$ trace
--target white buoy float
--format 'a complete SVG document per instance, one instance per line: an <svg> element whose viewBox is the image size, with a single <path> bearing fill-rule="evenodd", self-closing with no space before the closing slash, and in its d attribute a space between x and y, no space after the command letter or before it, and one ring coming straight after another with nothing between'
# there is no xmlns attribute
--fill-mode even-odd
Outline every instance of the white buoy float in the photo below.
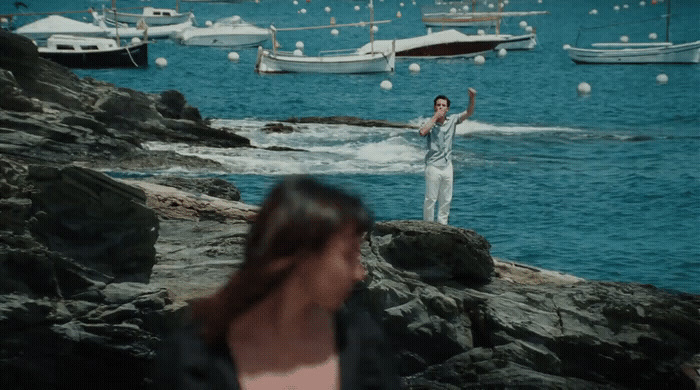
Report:
<svg viewBox="0 0 700 390"><path fill-rule="evenodd" d="M211 20L207 20L206 22L205 20L205 24L207 27L211 27L213 24L213 22Z"/></svg>
<svg viewBox="0 0 700 390"><path fill-rule="evenodd" d="M483 65L485 62L485 57L481 55L478 55L474 57L474 63L477 65Z"/></svg>
<svg viewBox="0 0 700 390"><path fill-rule="evenodd" d="M616 11L619 11L620 10L620 6L618 5L616 5L612 8Z"/></svg>
<svg viewBox="0 0 700 390"><path fill-rule="evenodd" d="M524 21L520 21L519 26L519 27L524 29L525 28L526 28L528 24L527 23L527 22L523 20Z"/></svg>
<svg viewBox="0 0 700 390"><path fill-rule="evenodd" d="M595 15L598 14L598 10L597 9L593 9L589 11L590 16L591 15Z"/></svg>
<svg viewBox="0 0 700 390"><path fill-rule="evenodd" d="M335 29L333 29L330 31L331 35L337 36L339 34L339 30Z"/></svg>
<svg viewBox="0 0 700 390"><path fill-rule="evenodd" d="M503 0L503 4L506 5L510 4L509 3L509 0Z"/></svg>
<svg viewBox="0 0 700 390"><path fill-rule="evenodd" d="M669 80L668 76L667 75L662 73L662 74L657 75L656 80L658 84L667 84Z"/></svg>
<svg viewBox="0 0 700 390"><path fill-rule="evenodd" d="M467 12L469 10L469 6L468 5L464 5L462 8L463 11Z"/></svg>
<svg viewBox="0 0 700 390"><path fill-rule="evenodd" d="M325 12L329 13L331 12L331 8L328 6L327 6L324 8Z"/></svg>
<svg viewBox="0 0 700 390"><path fill-rule="evenodd" d="M403 17L402 16L402 15L401 11L397 11L396 17L399 18Z"/></svg>
<svg viewBox="0 0 700 390"><path fill-rule="evenodd" d="M571 48L571 45L569 44L564 44L562 48L565 50L567 50Z"/></svg>
<svg viewBox="0 0 700 390"><path fill-rule="evenodd" d="M360 10L360 6L359 5L355 5L354 8L355 11L359 11Z"/></svg>
<svg viewBox="0 0 700 390"><path fill-rule="evenodd" d="M293 3L293 5L298 5L298 1L296 0L294 0Z"/></svg>
<svg viewBox="0 0 700 390"><path fill-rule="evenodd" d="M388 80L383 80L380 84L380 88L384 90L390 90L393 88L393 84Z"/></svg>
<svg viewBox="0 0 700 390"><path fill-rule="evenodd" d="M489 3L488 6L489 9L494 9L494 7L495 7L493 3Z"/></svg>
<svg viewBox="0 0 700 390"><path fill-rule="evenodd" d="M157 59L156 57L155 63L157 66L162 68L163 67L167 66L168 63L166 58L162 57L158 57Z"/></svg>
<svg viewBox="0 0 700 390"><path fill-rule="evenodd" d="M240 58L238 53L236 52L229 52L227 57L229 61L238 61L239 59Z"/></svg>
<svg viewBox="0 0 700 390"><path fill-rule="evenodd" d="M525 31L529 33L531 33L533 31L533 27L529 25L525 27Z"/></svg>
<svg viewBox="0 0 700 390"><path fill-rule="evenodd" d="M649 34L648 38L651 40L656 40L658 37L657 33L652 32L652 33Z"/></svg>
<svg viewBox="0 0 700 390"><path fill-rule="evenodd" d="M579 95L586 95L590 94L591 90L591 86L587 83L586 82L582 82L578 84L577 90Z"/></svg>
<svg viewBox="0 0 700 390"><path fill-rule="evenodd" d="M624 9L628 9L629 7L629 5L628 4L624 4L623 7Z"/></svg>
<svg viewBox="0 0 700 390"><path fill-rule="evenodd" d="M307 10L305 8L301 8L299 12L302 14L306 14Z"/></svg>
<svg viewBox="0 0 700 390"><path fill-rule="evenodd" d="M543 2L543 0L538 0L538 2L537 0L538 4L542 4Z"/></svg>
<svg viewBox="0 0 700 390"><path fill-rule="evenodd" d="M137 44L141 42L141 39L138 37L134 37L131 39L131 43L133 44Z"/></svg>
<svg viewBox="0 0 700 390"><path fill-rule="evenodd" d="M411 73L418 73L420 72L420 68L419 64L415 63L413 63L409 65L409 68L408 68Z"/></svg>
<svg viewBox="0 0 700 390"><path fill-rule="evenodd" d="M640 7L644 7L646 4L646 2L642 0L642 1L639 2L639 5Z"/></svg>
<svg viewBox="0 0 700 390"><path fill-rule="evenodd" d="M628 43L629 41L629 37L625 35L623 35L619 37L620 41L624 43Z"/></svg>
<svg viewBox="0 0 700 390"><path fill-rule="evenodd" d="M295 49L303 50L304 48L304 43L301 41L297 41L295 47L297 48Z"/></svg>
<svg viewBox="0 0 700 390"><path fill-rule="evenodd" d="M498 52L498 57L502 58L506 56L507 54L507 50L504 48L500 48Z"/></svg>
<svg viewBox="0 0 700 390"><path fill-rule="evenodd" d="M303 56L303 54L302 50L298 49L295 49L293 53L294 56Z"/></svg>
<svg viewBox="0 0 700 390"><path fill-rule="evenodd" d="M454 8L451 8L449 12L452 14L455 14L457 11L457 9L453 7Z"/></svg>
<svg viewBox="0 0 700 390"><path fill-rule="evenodd" d="M379 26L373 25L371 29L374 33L378 32L379 28L377 27Z"/></svg>
<svg viewBox="0 0 700 390"><path fill-rule="evenodd" d="M404 7L404 3L402 2L400 3L399 4L400 7Z"/></svg>
<svg viewBox="0 0 700 390"><path fill-rule="evenodd" d="M477 35L483 36L484 34L485 36L485 30L481 29L478 29L477 31Z"/></svg>

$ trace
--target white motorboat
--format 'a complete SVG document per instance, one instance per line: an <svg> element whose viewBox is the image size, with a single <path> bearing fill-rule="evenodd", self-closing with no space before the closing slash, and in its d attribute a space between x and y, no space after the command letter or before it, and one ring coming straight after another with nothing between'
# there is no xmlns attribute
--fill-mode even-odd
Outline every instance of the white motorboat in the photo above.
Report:
<svg viewBox="0 0 700 390"><path fill-rule="evenodd" d="M496 34L496 36L502 38L503 42L496 46L495 50L505 49L510 50L530 50L534 49L537 44L536 34L534 33L529 33L520 35L500 34Z"/></svg>
<svg viewBox="0 0 700 390"><path fill-rule="evenodd" d="M181 13L173 9L157 8L148 6L143 8L142 13L129 13L116 10L116 11L103 8L102 11L104 16L108 21L131 24L135 25L141 21L145 22L149 26L158 26L184 23L193 16L191 12L185 13Z"/></svg>
<svg viewBox="0 0 700 390"><path fill-rule="evenodd" d="M125 67L144 67L148 65L147 42L134 43L121 47L115 39L96 37L87 37L56 34L47 38L45 47L38 47L38 55L71 68L102 68Z"/></svg>
<svg viewBox="0 0 700 390"><path fill-rule="evenodd" d="M299 53L277 51L271 52L259 47L255 67L255 71L259 73L324 73L349 74L392 72L395 68L395 52L384 53L378 52L364 54L348 51L332 51L322 52L317 56L306 56Z"/></svg>
<svg viewBox="0 0 700 390"><path fill-rule="evenodd" d="M210 26L206 27L190 27L182 30L174 35L174 40L184 45L201 46L214 46L236 48L254 47L259 45L266 41L270 38L270 30L259 27L244 21L237 15L218 20Z"/></svg>
<svg viewBox="0 0 700 390"><path fill-rule="evenodd" d="M569 47L565 47L572 61L578 64L639 64L662 63L692 64L700 63L700 40L698 41L679 44L673 44L668 42L652 43L600 43L594 44L592 49Z"/></svg>
<svg viewBox="0 0 700 390"><path fill-rule="evenodd" d="M44 40L55 34L59 34L81 36L107 37L108 33L107 26L103 23L97 24L82 22L59 15L51 15L19 27L13 32L35 40Z"/></svg>
<svg viewBox="0 0 700 390"><path fill-rule="evenodd" d="M505 34L465 34L454 29L450 29L415 37L395 40L396 56L411 58L415 57L428 58L462 57L466 58L488 53L493 50L499 50L503 48L510 50L524 50L531 49L536 43L534 33L517 36ZM372 49L380 51L389 51L394 41L390 40L375 40L373 46L370 42L357 49L357 53L369 53Z"/></svg>
<svg viewBox="0 0 700 390"><path fill-rule="evenodd" d="M593 43L591 49L565 45L564 47L572 61L578 64L651 64L658 63L691 64L700 63L700 40L679 44L674 44L669 41L669 36L671 9L671 0L667 0L667 12L663 16L666 20L666 42L623 42Z"/></svg>
<svg viewBox="0 0 700 390"><path fill-rule="evenodd" d="M452 29L416 37L394 40L376 40L372 43L368 43L357 49L358 54L366 54L373 51L390 52L394 44L397 57L414 57L431 58L454 57L471 57L492 51L500 44L504 42L504 38L491 35L469 35Z"/></svg>

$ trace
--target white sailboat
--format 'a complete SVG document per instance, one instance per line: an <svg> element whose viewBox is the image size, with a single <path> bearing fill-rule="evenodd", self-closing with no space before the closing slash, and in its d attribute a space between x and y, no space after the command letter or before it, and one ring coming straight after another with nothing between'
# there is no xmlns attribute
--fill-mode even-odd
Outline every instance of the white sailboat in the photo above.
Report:
<svg viewBox="0 0 700 390"><path fill-rule="evenodd" d="M632 43L626 42L594 43L591 49L568 46L564 47L571 59L577 64L640 64L663 63L690 64L700 63L700 40L681 44L674 44L669 41L669 34L671 14L670 0L667 0L666 29L666 42Z"/></svg>
<svg viewBox="0 0 700 390"><path fill-rule="evenodd" d="M346 74L391 72L395 71L395 49L393 44L391 50L378 51L373 48L367 53L359 53L354 49L320 51L319 56L307 56L299 52L285 52L277 50L276 31L286 31L353 26L366 26L367 24L363 22L349 24L294 28L278 29L271 25L273 51L259 47L255 67L255 71L259 73L323 73ZM370 10L370 39L372 46L374 41L372 28L375 24L391 22L389 20L383 21L374 21L373 14L373 2L370 0L369 4Z"/></svg>

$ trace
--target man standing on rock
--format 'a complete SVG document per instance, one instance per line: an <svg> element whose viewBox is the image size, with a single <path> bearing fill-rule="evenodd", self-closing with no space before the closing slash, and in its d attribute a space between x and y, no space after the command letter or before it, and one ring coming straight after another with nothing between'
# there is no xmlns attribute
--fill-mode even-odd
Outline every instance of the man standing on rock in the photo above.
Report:
<svg viewBox="0 0 700 390"><path fill-rule="evenodd" d="M434 116L419 129L420 136L427 136L427 152L425 158L425 178L426 182L425 197L423 207L423 220L428 221L434 221L435 202L439 200L437 222L447 225L453 190L452 148L456 125L470 117L474 111L476 90L468 87L469 101L467 109L459 114L447 116L450 106L450 99L443 95L437 96L434 100Z"/></svg>

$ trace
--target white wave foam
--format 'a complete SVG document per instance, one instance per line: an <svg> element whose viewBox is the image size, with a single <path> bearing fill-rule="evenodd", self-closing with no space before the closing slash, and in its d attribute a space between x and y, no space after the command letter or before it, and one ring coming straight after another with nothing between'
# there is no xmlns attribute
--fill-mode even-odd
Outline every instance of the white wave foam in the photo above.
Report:
<svg viewBox="0 0 700 390"><path fill-rule="evenodd" d="M250 119L222 120L213 121L213 127L226 128L249 139L255 148L215 148L162 143L150 143L145 146L152 150L167 150L186 155L214 160L222 164L224 173L246 173L267 175L309 173L313 174L328 173L392 173L421 172L423 168L424 148L425 142L415 128L394 128L320 124L292 124L294 131L290 133L273 133L260 130L270 121ZM514 125L493 125L476 121L468 121L457 126L457 134L483 133L508 135L527 133L576 131L572 129ZM296 150L266 150L271 146L291 148ZM411 122L418 123L420 119Z"/></svg>

